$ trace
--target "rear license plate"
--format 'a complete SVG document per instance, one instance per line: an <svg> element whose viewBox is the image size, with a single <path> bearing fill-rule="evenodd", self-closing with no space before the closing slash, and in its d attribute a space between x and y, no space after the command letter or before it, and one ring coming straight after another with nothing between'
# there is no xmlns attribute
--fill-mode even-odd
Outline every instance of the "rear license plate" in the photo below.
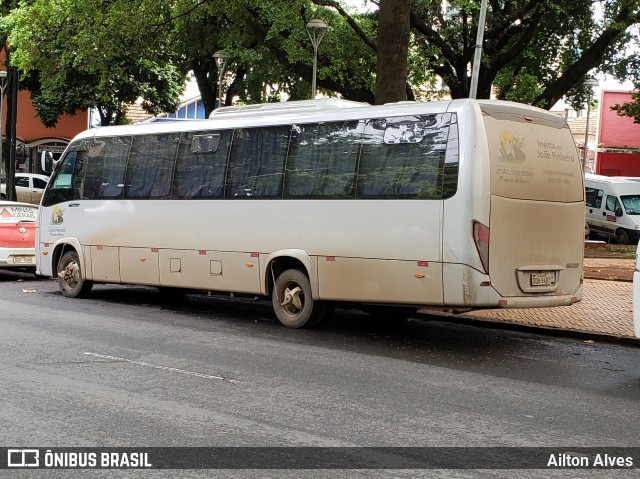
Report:
<svg viewBox="0 0 640 479"><path fill-rule="evenodd" d="M13 262L17 264L29 264L33 263L34 256L14 256L13 258Z"/></svg>
<svg viewBox="0 0 640 479"><path fill-rule="evenodd" d="M554 276L552 273L532 273L531 278L531 282L532 286L548 286L553 284Z"/></svg>

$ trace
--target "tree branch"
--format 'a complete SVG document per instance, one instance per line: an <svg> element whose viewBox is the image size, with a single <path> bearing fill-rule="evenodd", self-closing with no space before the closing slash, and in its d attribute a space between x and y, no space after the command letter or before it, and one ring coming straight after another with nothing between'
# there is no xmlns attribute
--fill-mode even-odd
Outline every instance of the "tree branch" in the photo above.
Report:
<svg viewBox="0 0 640 479"><path fill-rule="evenodd" d="M540 9L530 20L529 25L524 29L510 48L497 54L490 63L489 68L487 72L489 76L487 80L491 82L502 68L515 59L530 42L538 29L540 22L543 16L543 13Z"/></svg>
<svg viewBox="0 0 640 479"><path fill-rule="evenodd" d="M260 23L255 13L249 9L245 9L247 21L252 27L252 29L264 44L267 45L270 51L281 65L290 67L296 75L305 78L311 78L313 69L306 64L301 62L290 63L285 50L281 36L273 36L266 41L267 32L266 28ZM375 96L370 90L362 88L352 88L339 83L333 79L329 78L317 79L317 85L323 88L341 93L348 99L365 102L373 104L375 101Z"/></svg>
<svg viewBox="0 0 640 479"><path fill-rule="evenodd" d="M333 0L312 0L315 5L329 7L334 8L345 20L351 27L353 29L357 36L361 38L365 44L371 48L372 50L377 51L377 46L375 42L369 38L363 30L359 26L355 21L341 6L337 1Z"/></svg>
<svg viewBox="0 0 640 479"><path fill-rule="evenodd" d="M638 7L637 0L629 0L622 7L611 23L609 27L605 29L594 43L585 51L579 59L575 62L556 80L548 85L542 93L534 100L534 104L546 109L551 108L564 94L587 74L590 70L599 66L603 57L612 43L622 35L630 25L640 22L640 11L632 10Z"/></svg>
<svg viewBox="0 0 640 479"><path fill-rule="evenodd" d="M438 47L444 56L450 64L455 65L458 58L456 54L447 42L444 41L437 31L432 28L419 18L419 17L412 9L410 19L411 27L416 29L420 33L426 37L428 41Z"/></svg>

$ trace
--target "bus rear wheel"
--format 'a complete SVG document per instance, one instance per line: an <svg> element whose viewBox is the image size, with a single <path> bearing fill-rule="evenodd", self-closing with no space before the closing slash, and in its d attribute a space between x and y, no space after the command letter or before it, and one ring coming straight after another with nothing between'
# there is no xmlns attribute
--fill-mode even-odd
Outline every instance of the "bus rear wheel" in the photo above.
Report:
<svg viewBox="0 0 640 479"><path fill-rule="evenodd" d="M309 278L302 271L295 269L284 270L276 279L272 293L272 305L277 318L284 326L291 328L310 328L319 324L328 314L330 309L327 303L313 300Z"/></svg>
<svg viewBox="0 0 640 479"><path fill-rule="evenodd" d="M73 298L78 297L86 297L91 290L93 283L82 279L82 272L78 255L75 251L66 251L58 263L57 272L58 276L57 280L59 288L64 296Z"/></svg>

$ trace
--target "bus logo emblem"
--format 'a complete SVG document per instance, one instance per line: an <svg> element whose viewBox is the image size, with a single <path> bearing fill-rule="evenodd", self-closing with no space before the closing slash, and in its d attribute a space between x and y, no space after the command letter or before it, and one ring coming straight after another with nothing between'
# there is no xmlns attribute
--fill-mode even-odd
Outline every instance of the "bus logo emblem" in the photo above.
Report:
<svg viewBox="0 0 640 479"><path fill-rule="evenodd" d="M51 216L51 220L52 224L59 224L63 223L63 210L58 207L55 207L52 212Z"/></svg>
<svg viewBox="0 0 640 479"><path fill-rule="evenodd" d="M526 156L523 150L524 143L524 139L516 137L513 133L505 130L501 132L499 139L501 156L497 159L501 162L512 163L520 163L525 162Z"/></svg>

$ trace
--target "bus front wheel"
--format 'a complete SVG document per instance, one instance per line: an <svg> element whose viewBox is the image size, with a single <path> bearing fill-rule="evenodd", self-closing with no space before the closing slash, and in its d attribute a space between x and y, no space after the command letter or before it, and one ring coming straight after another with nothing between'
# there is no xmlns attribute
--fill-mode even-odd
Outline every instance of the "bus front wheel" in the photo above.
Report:
<svg viewBox="0 0 640 479"><path fill-rule="evenodd" d="M272 305L278 320L285 326L291 328L310 328L320 323L328 313L328 303L312 300L310 280L302 271L295 269L284 270L276 279L272 293Z"/></svg>
<svg viewBox="0 0 640 479"><path fill-rule="evenodd" d="M57 269L58 277L57 279L60 290L64 296L73 298L78 297L86 297L91 290L93 283L82 279L82 272L78 256L75 251L67 251L59 261Z"/></svg>

